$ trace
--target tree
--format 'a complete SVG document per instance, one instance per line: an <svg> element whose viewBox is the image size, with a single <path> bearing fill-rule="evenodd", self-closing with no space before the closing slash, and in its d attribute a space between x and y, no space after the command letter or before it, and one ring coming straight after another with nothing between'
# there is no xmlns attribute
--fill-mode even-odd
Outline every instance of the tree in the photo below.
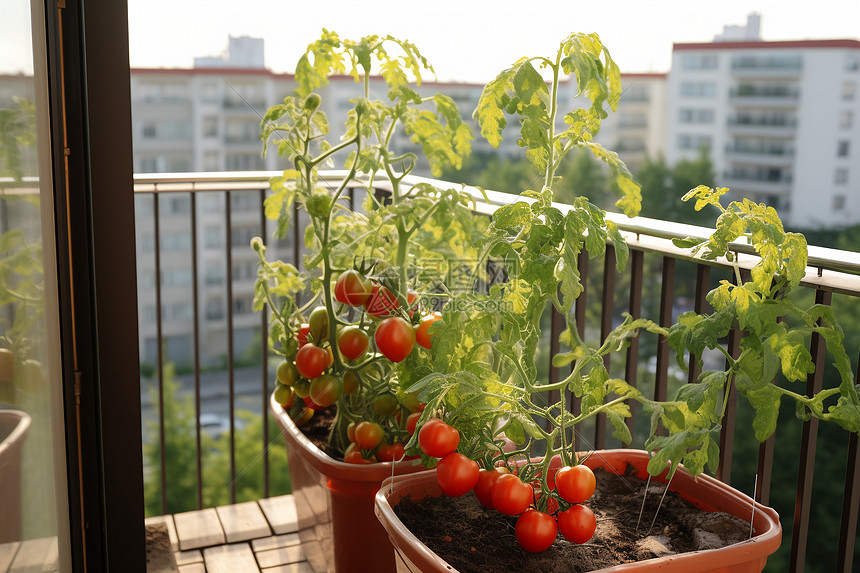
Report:
<svg viewBox="0 0 860 573"><path fill-rule="evenodd" d="M715 180L713 165L708 156L707 150L703 148L696 159L679 161L672 167L668 167L662 154L653 160L646 158L636 175L637 179L642 186L643 206L640 215L653 218L697 225L712 226L718 213L715 207L709 205L697 212L688 204L681 202L680 198L689 190L699 185L714 186Z"/></svg>

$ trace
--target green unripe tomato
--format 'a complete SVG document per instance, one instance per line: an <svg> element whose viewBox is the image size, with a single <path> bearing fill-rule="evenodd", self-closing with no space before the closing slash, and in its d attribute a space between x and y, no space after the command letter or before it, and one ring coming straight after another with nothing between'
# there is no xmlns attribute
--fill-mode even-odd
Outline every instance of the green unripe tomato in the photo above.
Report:
<svg viewBox="0 0 860 573"><path fill-rule="evenodd" d="M293 397L293 389L289 386L281 384L277 384L274 393L274 397L276 402L280 404L286 408L288 408L292 405Z"/></svg>
<svg viewBox="0 0 860 573"><path fill-rule="evenodd" d="M386 417L392 415L397 410L399 403L397 399L393 394L387 393L375 397L372 402L372 410L376 415Z"/></svg>
<svg viewBox="0 0 860 573"><path fill-rule="evenodd" d="M304 378L300 378L294 383L293 388L295 395L302 399L307 398L310 394L310 381Z"/></svg>
<svg viewBox="0 0 860 573"><path fill-rule="evenodd" d="M325 407L329 406L335 403L340 396L341 392L340 384L336 381L334 377L329 375L323 375L312 380L309 389L309 394L312 401L320 406Z"/></svg>
<svg viewBox="0 0 860 573"><path fill-rule="evenodd" d="M287 386L293 385L299 378L299 374L293 362L284 359L277 367L277 378L280 383Z"/></svg>
<svg viewBox="0 0 860 573"><path fill-rule="evenodd" d="M343 374L342 387L342 391L344 395L349 395L354 393L358 390L359 384L359 380L357 375L352 371L347 371Z"/></svg>
<svg viewBox="0 0 860 573"><path fill-rule="evenodd" d="M323 341L328 340L329 322L328 313L326 307L321 306L314 309L309 316L308 323L310 327L310 333L317 345Z"/></svg>

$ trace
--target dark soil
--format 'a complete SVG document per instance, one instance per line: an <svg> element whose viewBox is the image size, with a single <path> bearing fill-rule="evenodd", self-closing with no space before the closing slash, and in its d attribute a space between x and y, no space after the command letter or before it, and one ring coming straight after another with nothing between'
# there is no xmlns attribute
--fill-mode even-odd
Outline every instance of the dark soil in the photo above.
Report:
<svg viewBox="0 0 860 573"><path fill-rule="evenodd" d="M315 411L313 417L305 424L298 428L315 446L328 455L340 461L341 457L329 449L327 443L332 425L334 422L336 414L336 408L333 406Z"/></svg>
<svg viewBox="0 0 860 573"><path fill-rule="evenodd" d="M653 528L648 532L665 487L663 483L651 482L638 534L636 530L646 482L634 476L633 468L628 466L625 477L596 469L597 491L587 504L597 516L597 530L590 542L582 545L570 543L560 535L550 549L540 554L530 554L519 548L514 535L516 519L482 507L472 493L455 499L444 496L416 501L407 496L393 510L411 532L433 551L461 573L481 573L506 571L572 572L584 572L665 555L726 546L749 538L749 523L728 514L703 512L671 490L665 497Z"/></svg>

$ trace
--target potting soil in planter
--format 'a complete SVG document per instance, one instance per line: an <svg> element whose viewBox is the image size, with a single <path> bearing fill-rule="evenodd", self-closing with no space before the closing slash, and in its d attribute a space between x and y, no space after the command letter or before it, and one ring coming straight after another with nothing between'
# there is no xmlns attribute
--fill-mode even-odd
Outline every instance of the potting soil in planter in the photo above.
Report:
<svg viewBox="0 0 860 573"><path fill-rule="evenodd" d="M629 465L625 476L615 475L602 469L596 469L597 490L587 504L597 517L597 530L589 543L581 545L569 543L560 534L550 549L538 554L527 553L518 545L514 535L516 518L483 508L472 493L457 498L429 496L417 502L408 497L400 501L394 509L397 516L416 537L461 573L483 573L501 571L582 572L677 553L722 547L748 539L750 532L749 523L725 513L701 511L672 491L667 493L650 533L648 532L666 485L652 480L637 533L637 522L647 481L635 477L633 468Z"/></svg>

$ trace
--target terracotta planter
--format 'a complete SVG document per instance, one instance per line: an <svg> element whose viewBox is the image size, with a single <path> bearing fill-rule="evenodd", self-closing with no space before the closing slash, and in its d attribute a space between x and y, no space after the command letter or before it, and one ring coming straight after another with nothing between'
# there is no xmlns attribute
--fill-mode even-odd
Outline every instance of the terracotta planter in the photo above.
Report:
<svg viewBox="0 0 860 573"><path fill-rule="evenodd" d="M21 540L21 469L23 445L31 422L31 417L23 411L13 410L0 410L0 483L2 487L0 491L0 543L12 542Z"/></svg>
<svg viewBox="0 0 860 573"><path fill-rule="evenodd" d="M754 524L757 535L746 541L719 549L685 553L602 569L599 572L656 571L663 573L695 573L761 572L766 564L767 557L776 551L781 542L781 528L778 515L773 509L756 505ZM408 530L396 516L392 508L407 494L416 499L442 495L434 475L426 473L386 480L376 497L376 515L388 532L397 554L397 572L440 572L451 573L455 570L423 544ZM671 488L699 508L709 511L723 511L749 521L752 513L752 499L724 483L705 475L699 476L697 481L685 470L679 469L672 481ZM647 478L648 454L642 450L604 450L588 458L586 464L592 468L601 467L615 473L623 473L628 462L636 468L638 477ZM559 467L558 460L554 460L551 469Z"/></svg>
<svg viewBox="0 0 860 573"><path fill-rule="evenodd" d="M386 532L374 515L374 498L384 479L397 475L417 472L424 469L418 461L356 465L336 461L321 451L307 439L278 403L270 398L270 406L285 439L302 548L315 573L383 573L396 571L394 553Z"/></svg>

